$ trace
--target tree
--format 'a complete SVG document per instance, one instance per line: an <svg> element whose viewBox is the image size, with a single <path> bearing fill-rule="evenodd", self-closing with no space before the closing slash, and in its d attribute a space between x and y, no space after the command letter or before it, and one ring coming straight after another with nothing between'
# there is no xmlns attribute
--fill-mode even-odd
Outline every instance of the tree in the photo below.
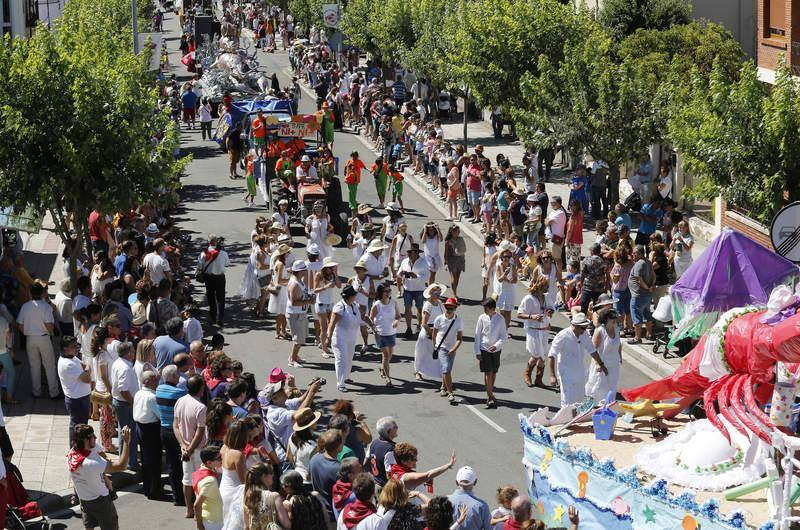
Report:
<svg viewBox="0 0 800 530"><path fill-rule="evenodd" d="M617 40L622 40L625 36L633 34L638 28L662 30L678 24L688 24L691 20L692 6L685 0L605 0L598 14L598 19L603 26L610 30Z"/></svg>
<svg viewBox="0 0 800 530"><path fill-rule="evenodd" d="M288 5L289 9L296 21L302 23L306 32L310 31L310 26L314 25L321 28L323 24L322 15L322 5L329 2L325 0L289 0Z"/></svg>
<svg viewBox="0 0 800 530"><path fill-rule="evenodd" d="M96 208L106 213L130 209L139 202L148 201L178 186L175 177L186 161L176 161L172 154L177 145L177 133L167 114L158 111L156 90L152 86L153 79L146 71L147 58L131 53L129 22L114 6L130 8L121 0L71 0L56 30L40 26L29 40L7 39L0 48L0 64L6 74L0 77L0 192L7 204L20 208L31 206L42 212L51 211L59 235L66 244L70 243L70 228L65 219L68 212L72 214L76 233L85 234L89 212ZM80 247L70 245L73 249L73 261ZM97 18L101 12L110 16Z"/></svg>
<svg viewBox="0 0 800 530"><path fill-rule="evenodd" d="M376 25L371 24L371 20L381 18L383 10L383 2L378 0L349 0L343 11L340 22L340 29L350 43L374 56L380 55L381 51L378 44L379 37L372 32Z"/></svg>
<svg viewBox="0 0 800 530"><path fill-rule="evenodd" d="M696 71L682 90L676 91L674 109L669 120L669 138L683 156L685 169L696 175L698 184L686 193L696 198L711 199L720 194L731 205L746 210L754 219L766 224L783 205L800 198L800 90L785 64L778 68L775 86L769 87L758 80L756 67L751 61L742 65L738 81L729 84L722 66L715 66L709 79Z"/></svg>

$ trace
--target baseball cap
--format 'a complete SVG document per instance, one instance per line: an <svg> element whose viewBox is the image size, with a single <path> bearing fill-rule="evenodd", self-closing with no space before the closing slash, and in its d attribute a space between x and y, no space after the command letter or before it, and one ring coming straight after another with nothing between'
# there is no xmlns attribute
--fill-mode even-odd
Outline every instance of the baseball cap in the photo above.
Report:
<svg viewBox="0 0 800 530"><path fill-rule="evenodd" d="M472 467L468 466L462 466L458 471L456 477L456 481L459 485L463 485L470 486L475 484L477 480L477 476L475 472Z"/></svg>

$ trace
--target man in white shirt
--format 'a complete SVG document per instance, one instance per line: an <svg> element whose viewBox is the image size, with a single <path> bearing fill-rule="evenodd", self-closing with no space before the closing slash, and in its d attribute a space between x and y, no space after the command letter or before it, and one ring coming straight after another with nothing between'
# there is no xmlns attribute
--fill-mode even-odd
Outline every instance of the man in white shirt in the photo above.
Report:
<svg viewBox="0 0 800 530"><path fill-rule="evenodd" d="M48 300L42 298L47 295L45 288L37 282L32 285L30 290L32 299L23 305L17 318L21 333L26 336L26 352L29 360L32 380L32 393L35 398L41 397L41 371L44 366L50 398L56 400L59 396L59 390L55 355L51 338L54 331L54 319L53 310Z"/></svg>
<svg viewBox="0 0 800 530"><path fill-rule="evenodd" d="M412 303L416 306L418 324L422 322L422 309L424 302L423 293L430 275L429 265L427 259L420 259L420 248L418 243L412 243L407 252L408 256L402 261L398 270L396 279L398 287L403 289L404 315L407 327L405 333L409 338L412 334L411 327L411 309Z"/></svg>
<svg viewBox="0 0 800 530"><path fill-rule="evenodd" d="M456 404L458 400L453 393L453 386L451 373L456 353L463 341L463 320L454 313L459 304L456 298L448 298L444 303L445 313L437 317L432 324L432 342L434 346L434 356L438 356L441 368L442 382L450 404Z"/></svg>
<svg viewBox="0 0 800 530"><path fill-rule="evenodd" d="M151 500L159 500L163 498L161 479L162 446L160 438L160 416L156 400L155 391L159 382L159 376L155 372L148 370L143 372L141 380L142 386L134 397L133 408L133 418L135 422L137 434L142 451L142 475L144 494Z"/></svg>
<svg viewBox="0 0 800 530"><path fill-rule="evenodd" d="M565 242L564 240L565 236L567 221L566 213L562 206L562 198L555 194L550 201L551 208L544 222L546 228L545 232L547 237L551 243L551 252L556 266L558 280L562 275L562 259Z"/></svg>
<svg viewBox="0 0 800 530"><path fill-rule="evenodd" d="M168 262L162 254L165 242L162 238L158 238L153 241L153 251L145 256L142 265L149 274L151 282L156 285L164 278L172 279L172 273Z"/></svg>
<svg viewBox="0 0 800 530"><path fill-rule="evenodd" d="M367 275L374 281L382 280L385 277L384 272L387 266L387 262L384 252L387 248L379 239L374 239L370 241L369 245L366 249L365 253L362 257L367 269Z"/></svg>
<svg viewBox="0 0 800 530"><path fill-rule="evenodd" d="M132 343L124 342L117 347L118 358L113 363L110 370L112 403L118 422L118 444L122 443L121 434L124 426L131 430L131 449L128 464L129 469L136 470L138 463L138 438L132 413L134 398L139 389L139 383L133 366L134 350Z"/></svg>
<svg viewBox="0 0 800 530"><path fill-rule="evenodd" d="M484 378L487 395L487 408L496 408L496 402L493 392L496 375L499 370L501 350L508 337L504 318L496 310L496 303L494 299L488 298L483 303L484 312L478 319L476 326L474 342L474 352L479 362L480 371L484 374Z"/></svg>
<svg viewBox="0 0 800 530"><path fill-rule="evenodd" d="M608 372L602 360L599 356L586 329L590 323L584 313L576 313L571 320L571 326L562 330L554 337L548 354L551 375L550 386L555 386L557 373L560 387L561 401L562 408L568 405L582 402L585 397L585 387L587 376L584 364L585 356L590 355L594 360L599 370L607 376Z"/></svg>
<svg viewBox="0 0 800 530"><path fill-rule="evenodd" d="M205 282L205 288L209 306L210 320L222 327L225 307L225 268L230 262L228 254L222 247L223 240L214 234L209 234L209 246L201 253L198 263L199 270L203 271Z"/></svg>
<svg viewBox="0 0 800 530"><path fill-rule="evenodd" d="M74 327L72 317L73 312L72 305L72 299L70 295L71 287L69 277L61 281L59 291L56 295L54 301L59 319L58 325L62 336L75 335Z"/></svg>
<svg viewBox="0 0 800 530"><path fill-rule="evenodd" d="M126 428L122 429L121 436L123 443L120 447L120 456L113 463L104 456L102 447L97 445L97 438L91 426L83 424L76 426L73 445L67 456L70 475L81 505L84 528L119 529L118 515L104 480L105 474L120 472L126 469L129 454L130 430Z"/></svg>
<svg viewBox="0 0 800 530"><path fill-rule="evenodd" d="M61 354L58 361L57 371L64 393L65 406L70 418L69 437L72 445L75 425L88 423L90 412L91 374L89 367L76 356L80 347L76 338L72 336L62 336L61 341Z"/></svg>

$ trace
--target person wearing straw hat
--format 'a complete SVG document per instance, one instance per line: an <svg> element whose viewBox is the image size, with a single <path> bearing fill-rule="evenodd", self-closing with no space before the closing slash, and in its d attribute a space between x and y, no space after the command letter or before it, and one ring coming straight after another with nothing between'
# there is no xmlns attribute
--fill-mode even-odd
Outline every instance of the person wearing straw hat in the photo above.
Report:
<svg viewBox="0 0 800 530"><path fill-rule="evenodd" d="M536 386L540 387L544 385L542 380L545 368L545 360L547 356L547 346L550 323L550 319L555 309L548 305L545 296L549 287L549 277L539 275L531 283L528 294L524 296L519 305L518 312L518 318L523 321L523 325L526 331L526 349L530 356L523 376L525 383L530 387ZM532 381L531 376L534 369L536 370L535 381Z"/></svg>
<svg viewBox="0 0 800 530"><path fill-rule="evenodd" d="M433 283L426 288L422 294L426 300L423 306L420 321L420 328L415 346L414 361L415 377L417 381L423 381L423 376L436 380L440 379L441 372L439 363L433 355L434 349L432 325L436 318L444 313L444 308L441 302L441 297L447 289L445 285Z"/></svg>
<svg viewBox="0 0 800 530"><path fill-rule="evenodd" d="M276 323L276 339L290 338L286 331L286 320L285 315L288 299L286 287L289 282L289 276L286 261L290 250L289 246L285 244L281 244L275 252L272 261L272 282L268 289L270 296L267 309L269 313L275 315Z"/></svg>
<svg viewBox="0 0 800 530"><path fill-rule="evenodd" d="M361 330L361 334L363 343L359 353L363 354L367 352L369 343L368 330L366 322L366 318L370 299L374 299L375 295L375 283L373 279L368 276L366 262L360 259L354 266L355 275L350 279L350 283L355 289L357 293L356 299L362 319Z"/></svg>
<svg viewBox="0 0 800 530"><path fill-rule="evenodd" d="M585 388L587 380L586 370L584 366L585 357L590 356L595 362L596 370L607 376L609 372L586 331L590 323L585 314L577 313L572 316L570 326L562 330L554 337L548 353L551 377L551 386L555 386L557 381L560 387L561 407L582 402L585 397Z"/></svg>
<svg viewBox="0 0 800 530"><path fill-rule="evenodd" d="M333 234L334 228L330 221L330 217L326 211L324 200L318 200L313 203L312 213L305 222L305 231L310 243L316 244L319 249L321 258L332 256L333 252L331 247L327 241L328 235Z"/></svg>
<svg viewBox="0 0 800 530"><path fill-rule="evenodd" d="M398 230L391 243L389 254L389 268L396 277L396 271L400 264L408 256L408 250L414 242L413 236L408 233L408 227L405 219L398 222Z"/></svg>
<svg viewBox="0 0 800 530"><path fill-rule="evenodd" d="M350 237L348 237L348 246L351 250L354 258L357 262L365 255L367 247L368 247L374 235L375 229L374 225L368 222L361 225L355 232L351 232Z"/></svg>
<svg viewBox="0 0 800 530"><path fill-rule="evenodd" d="M396 302L391 297L391 284L387 283L378 286L375 300L370 310L370 319L373 324L373 329L376 337L376 341L382 355L381 366L379 370L380 376L385 382L391 388L390 363L396 343L397 328L400 318L400 312Z"/></svg>
<svg viewBox="0 0 800 530"><path fill-rule="evenodd" d="M380 239L375 238L370 241L369 245L366 249L364 255L359 259L365 262L367 269L367 273L375 282L387 278L389 274L387 264L387 258L384 252L388 247L380 241Z"/></svg>
<svg viewBox="0 0 800 530"><path fill-rule="evenodd" d="M286 309L286 316L291 334L293 345L291 354L287 364L291 368L306 362L299 357L300 348L305 344L308 332L308 307L313 301L313 296L309 294L308 289L304 280L308 271L308 267L305 261L298 260L291 266L292 275L287 284L286 290L288 298Z"/></svg>
<svg viewBox="0 0 800 530"><path fill-rule="evenodd" d="M448 298L444 303L445 313L434 319L431 326L432 332L432 342L434 346L434 356L438 357L441 373L443 393L440 389L440 395L448 397L448 401L452 404L457 404L458 400L454 395L452 378L451 374L456 354L463 341L463 320L455 313L459 304L456 298Z"/></svg>
<svg viewBox="0 0 800 530"><path fill-rule="evenodd" d="M369 204L363 203L358 206L356 211L356 215L352 216L351 219L350 234L354 237L358 234L364 224L371 223L371 212L375 210Z"/></svg>
<svg viewBox="0 0 800 530"><path fill-rule="evenodd" d="M323 259L321 270L314 276L313 291L316 296L314 311L318 319L320 328L319 337L320 346L323 358L332 358L330 351L326 345L327 331L333 303L332 292L334 288L341 288L341 282L338 275L338 264L330 256Z"/></svg>
<svg viewBox="0 0 800 530"><path fill-rule="evenodd" d="M403 293L405 319L407 327L405 332L407 337L412 336L411 325L411 307L412 303L416 306L418 324L421 328L422 316L422 308L424 301L423 292L429 277L429 269L427 261L420 258L420 246L416 243L412 243L407 252L408 257L403 260L395 276L398 287L402 289Z"/></svg>
<svg viewBox="0 0 800 530"><path fill-rule="evenodd" d="M356 300L357 293L355 288L351 285L346 285L341 293L342 299L333 306L331 318L328 328L326 345L332 347L335 361L335 369L338 391L343 392L347 391L345 384L349 379L359 330L362 320Z"/></svg>
<svg viewBox="0 0 800 530"><path fill-rule="evenodd" d="M387 215L381 220L381 236L388 250L388 246L392 244L394 237L398 230L399 223L404 220L404 219L399 206L394 202L390 202L386 206Z"/></svg>

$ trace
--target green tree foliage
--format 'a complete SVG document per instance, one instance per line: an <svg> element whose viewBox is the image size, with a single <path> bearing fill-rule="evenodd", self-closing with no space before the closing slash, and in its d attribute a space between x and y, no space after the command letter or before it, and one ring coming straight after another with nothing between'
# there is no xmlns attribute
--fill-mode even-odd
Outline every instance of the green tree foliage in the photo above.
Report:
<svg viewBox="0 0 800 530"><path fill-rule="evenodd" d="M56 31L40 26L29 40L7 39L0 48L0 67L5 74L0 77L0 192L6 204L22 207L28 205L53 214L57 231L65 242L69 239L68 225L64 222L66 211L74 214L75 229L82 234L90 211L95 208L108 212L127 209L139 202L149 200L177 185L174 178L186 162L174 160L173 152L177 144L177 132L166 114L157 111L157 97L152 78L146 71L146 57L131 54L129 19L111 8L115 5L130 7L119 0L71 0ZM102 20L123 26L105 28ZM105 19L98 19L99 11L108 14Z"/></svg>
<svg viewBox="0 0 800 530"><path fill-rule="evenodd" d="M295 18L295 21L303 24L303 31L308 31L312 24L322 28L322 5L328 3L333 3L326 0L288 0L288 8Z"/></svg>
<svg viewBox="0 0 800 530"><path fill-rule="evenodd" d="M602 25L610 30L615 37L619 40L634 33L638 28L663 30L675 25L686 24L691 21L691 6L687 0L604 0L603 4L598 17Z"/></svg>
<svg viewBox="0 0 800 530"><path fill-rule="evenodd" d="M383 0L349 0L341 15L340 28L351 44L373 55L381 55L381 50L379 44L380 37L373 33L373 29L379 25L375 20L382 18L384 4Z"/></svg>
<svg viewBox="0 0 800 530"><path fill-rule="evenodd" d="M800 90L785 66L779 68L775 85L770 88L758 80L756 67L751 61L741 67L739 79L730 84L722 67L714 67L710 78L695 72L681 90L676 90L674 110L669 120L669 136L683 156L685 169L698 176L699 183L689 193L695 197L709 199L721 194L731 205L747 210L752 217L766 224L785 203L800 199Z"/></svg>

